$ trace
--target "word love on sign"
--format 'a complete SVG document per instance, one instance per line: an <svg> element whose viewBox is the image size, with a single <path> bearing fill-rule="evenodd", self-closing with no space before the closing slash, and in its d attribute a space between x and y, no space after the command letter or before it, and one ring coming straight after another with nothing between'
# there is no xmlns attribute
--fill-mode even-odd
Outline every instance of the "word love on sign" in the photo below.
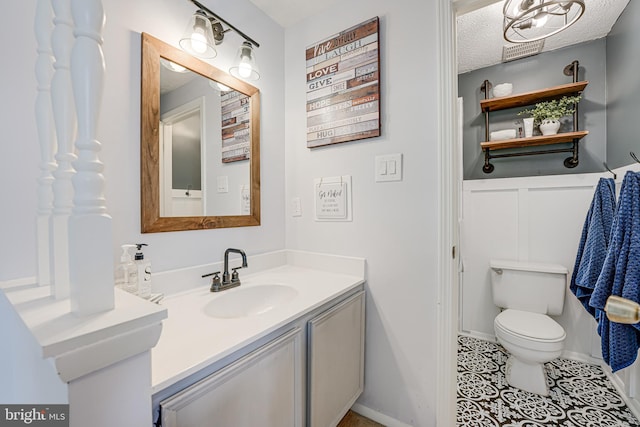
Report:
<svg viewBox="0 0 640 427"><path fill-rule="evenodd" d="M307 147L309 148L379 136L380 132L379 43L379 19L376 17L332 36L311 46L306 49L307 115Z"/></svg>

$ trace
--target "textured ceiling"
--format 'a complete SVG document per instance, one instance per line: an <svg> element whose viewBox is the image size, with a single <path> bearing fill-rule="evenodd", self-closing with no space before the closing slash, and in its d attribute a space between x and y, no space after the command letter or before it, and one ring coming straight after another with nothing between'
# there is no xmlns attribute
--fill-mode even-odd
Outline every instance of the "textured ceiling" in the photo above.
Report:
<svg viewBox="0 0 640 427"><path fill-rule="evenodd" d="M458 73L463 73L502 62L502 47L509 44L502 39L502 9L504 2L500 0L455 0L460 4L464 3L468 5L493 3L488 6L460 15L457 20ZM586 7L583 17L571 27L545 40L544 51L549 51L579 43L605 37L608 33L630 0L584 0ZM326 0L322 1L312 0L250 0L285 29L315 14L329 9L339 2L336 0ZM416 0L420 1L434 1L432 0Z"/></svg>
<svg viewBox="0 0 640 427"><path fill-rule="evenodd" d="M502 16L503 1L499 1L491 5L459 16L457 20L457 38L458 72L463 73L493 65L502 62L502 47L511 44L504 41L502 34ZM608 34L619 16L630 0L585 0L585 14L574 25L552 37L546 39L543 51L549 51L579 43L604 37Z"/></svg>

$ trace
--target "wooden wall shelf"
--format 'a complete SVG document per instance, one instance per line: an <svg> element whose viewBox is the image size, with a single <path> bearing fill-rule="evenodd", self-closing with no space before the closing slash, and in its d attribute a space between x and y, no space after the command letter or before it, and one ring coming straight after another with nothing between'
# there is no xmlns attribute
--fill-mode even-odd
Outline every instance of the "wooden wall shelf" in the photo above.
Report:
<svg viewBox="0 0 640 427"><path fill-rule="evenodd" d="M571 95L581 93L588 84L588 81L581 81L579 82L566 84L540 90L502 97L481 100L480 104L482 112L497 111L505 109L527 106L535 103L559 98L565 95Z"/></svg>
<svg viewBox="0 0 640 427"><path fill-rule="evenodd" d="M578 131L578 106L576 102L573 117L573 131L552 135L494 141L489 141L490 133L490 112L521 107L560 98L564 96L581 94L588 84L588 81L578 81L579 62L575 60L564 68L563 73L568 76L572 76L573 83L565 84L525 93L490 99L488 94L491 84L488 80L484 81L480 89L485 95L485 99L480 101L480 106L485 118L485 142L480 143L484 156L483 172L490 173L494 171L494 165L490 163L492 159L546 154L570 153L571 157L564 159L564 167L573 168L578 165L579 141L587 135L589 131ZM493 154L494 150L511 149L550 145L563 143L572 143L571 148L549 148L536 150L510 151L499 154Z"/></svg>
<svg viewBox="0 0 640 427"><path fill-rule="evenodd" d="M481 142L481 146L483 151L487 149L495 150L513 148L519 148L571 142L584 138L590 132L586 131L578 131L576 132L571 132L559 133L554 135L540 136L536 136L527 138L507 139L509 140L491 141Z"/></svg>

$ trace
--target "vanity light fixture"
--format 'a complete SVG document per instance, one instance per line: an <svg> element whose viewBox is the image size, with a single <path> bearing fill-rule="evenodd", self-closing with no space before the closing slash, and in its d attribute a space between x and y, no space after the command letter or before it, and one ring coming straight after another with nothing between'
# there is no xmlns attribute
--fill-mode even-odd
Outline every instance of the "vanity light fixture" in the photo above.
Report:
<svg viewBox="0 0 640 427"><path fill-rule="evenodd" d="M225 85L217 81L211 80L209 82L209 86L216 91L221 92L228 92L232 90L232 89Z"/></svg>
<svg viewBox="0 0 640 427"><path fill-rule="evenodd" d="M225 33L232 30L244 39L238 51L233 65L229 71L233 76L248 80L258 80L260 76L256 63L254 49L259 47L258 43L228 22L197 1L190 0L198 9L191 18L183 36L179 44L182 49L195 56L208 59L214 58L217 53L214 46L223 42Z"/></svg>
<svg viewBox="0 0 640 427"><path fill-rule="evenodd" d="M234 64L229 71L233 76L248 80L258 80L260 76L258 67L257 67L255 59L255 53L252 44L246 41L245 40L238 50Z"/></svg>
<svg viewBox="0 0 640 427"><path fill-rule="evenodd" d="M187 68L184 67L174 62L161 57L160 60L161 65L165 67L167 69L171 71L179 73L183 73L188 72Z"/></svg>
<svg viewBox="0 0 640 427"><path fill-rule="evenodd" d="M548 0L505 0L503 11L504 18L503 23L503 35L505 40L512 43L523 43L541 40L556 34L564 30L575 23L583 14L585 10L584 0L570 0L566 1Z"/></svg>
<svg viewBox="0 0 640 427"><path fill-rule="evenodd" d="M213 36L212 24L211 21L202 10L197 10L191 17L182 37L179 42L180 48L197 57L210 59L216 56L217 52L214 46L215 42Z"/></svg>

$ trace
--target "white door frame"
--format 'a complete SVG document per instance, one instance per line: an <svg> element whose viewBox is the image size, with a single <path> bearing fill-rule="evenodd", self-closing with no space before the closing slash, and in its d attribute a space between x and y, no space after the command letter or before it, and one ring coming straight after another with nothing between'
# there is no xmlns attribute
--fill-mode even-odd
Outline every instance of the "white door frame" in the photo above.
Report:
<svg viewBox="0 0 640 427"><path fill-rule="evenodd" d="M438 112L438 162L439 190L438 264L437 337L437 369L436 388L437 392L436 417L438 427L456 426L456 392L458 293L457 264L458 230L457 221L458 215L457 199L458 201L456 137L457 133L456 118L457 88L456 41L454 2L450 0L439 0L437 4L438 24L438 39L439 55L437 104Z"/></svg>
<svg viewBox="0 0 640 427"><path fill-rule="evenodd" d="M456 18L458 14L466 13L502 0L439 0L437 4L439 62L438 73L438 155L439 197L440 211L438 237L439 252L437 318L437 341L439 350L437 356L437 387L436 418L438 427L456 426L456 383L459 280L458 276L459 254L459 192L459 160L462 153L458 150L457 103L457 71Z"/></svg>
<svg viewBox="0 0 640 427"><path fill-rule="evenodd" d="M202 200L203 215L206 215L206 193L205 189L206 181L206 142L205 144L206 127L205 98L202 96L179 106L162 114L160 122L160 151L159 155L160 159L160 196L161 216L172 216L172 209L173 191L171 183L172 177L172 160L171 156L172 148L172 129L173 123L181 120L195 111L200 111L200 134L201 140L200 144L201 160L201 192L200 196Z"/></svg>

